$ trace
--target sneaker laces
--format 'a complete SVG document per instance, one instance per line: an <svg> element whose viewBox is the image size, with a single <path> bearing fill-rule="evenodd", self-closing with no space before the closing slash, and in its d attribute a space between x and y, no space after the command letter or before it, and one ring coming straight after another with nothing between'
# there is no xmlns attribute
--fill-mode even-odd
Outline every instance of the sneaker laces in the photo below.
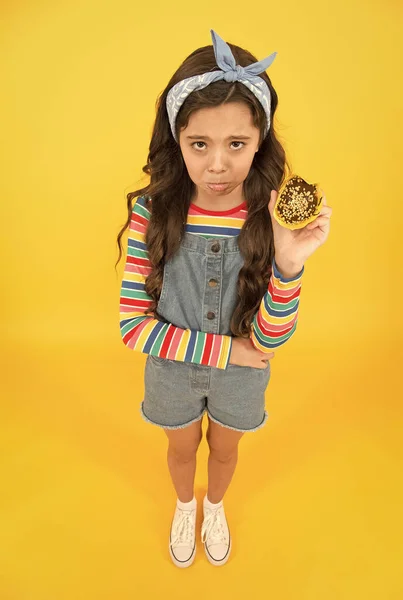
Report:
<svg viewBox="0 0 403 600"><path fill-rule="evenodd" d="M227 535L221 518L220 507L217 509L208 509L209 511L204 519L201 532L202 542L205 543L209 538L209 546L213 544L228 544Z"/></svg>
<svg viewBox="0 0 403 600"><path fill-rule="evenodd" d="M183 510L178 508L180 515L177 519L175 523L172 527L171 538L171 546L193 546L194 542L194 520L195 510Z"/></svg>

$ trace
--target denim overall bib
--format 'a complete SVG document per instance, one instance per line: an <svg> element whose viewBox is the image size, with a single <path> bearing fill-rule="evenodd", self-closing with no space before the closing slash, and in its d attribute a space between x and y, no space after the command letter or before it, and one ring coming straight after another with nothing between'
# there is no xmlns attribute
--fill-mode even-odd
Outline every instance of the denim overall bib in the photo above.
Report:
<svg viewBox="0 0 403 600"><path fill-rule="evenodd" d="M141 414L145 421L167 429L183 428L202 418L206 410L212 420L225 427L239 431L255 431L264 425L268 417L265 407L265 391L270 379L270 360L266 369L261 369L228 364L226 370L197 364L172 360L148 355L144 373L145 395L140 407ZM157 310L164 319L176 326L211 333L233 335L230 330L230 321L236 305L237 295L236 290L238 275L244 261L238 245L238 237L208 238L186 232L182 236L180 248L164 267L163 285Z"/></svg>

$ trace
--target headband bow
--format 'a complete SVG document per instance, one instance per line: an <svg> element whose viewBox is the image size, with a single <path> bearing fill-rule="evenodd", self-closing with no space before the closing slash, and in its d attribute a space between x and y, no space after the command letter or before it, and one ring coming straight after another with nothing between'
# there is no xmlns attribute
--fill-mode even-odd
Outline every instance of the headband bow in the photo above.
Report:
<svg viewBox="0 0 403 600"><path fill-rule="evenodd" d="M191 92L204 88L215 81L224 80L230 83L238 81L244 84L258 99L264 108L267 120L265 135L269 132L270 124L270 111L271 101L269 88L264 80L257 75L266 70L275 59L278 52L274 52L269 56L259 61L244 67L237 65L235 59L229 46L214 30L210 30L212 37L214 51L217 64L221 70L217 71L210 71L201 75L190 77L179 82L171 88L167 96L166 103L171 129L174 139L178 142L175 132L175 121L181 106Z"/></svg>

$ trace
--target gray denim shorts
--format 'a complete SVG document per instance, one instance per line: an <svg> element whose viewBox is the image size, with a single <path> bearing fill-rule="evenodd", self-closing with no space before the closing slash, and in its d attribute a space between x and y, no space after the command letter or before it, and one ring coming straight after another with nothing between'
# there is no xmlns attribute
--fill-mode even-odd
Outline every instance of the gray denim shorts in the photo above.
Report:
<svg viewBox="0 0 403 600"><path fill-rule="evenodd" d="M188 363L148 355L144 373L145 395L140 407L141 415L145 421L167 429L176 429L183 428L201 419L206 411L211 419L224 427L243 432L254 431L262 427L266 422L268 414L265 408L265 391L269 383L271 371L270 364L264 369L237 366L229 364L225 370L207 366Z"/></svg>

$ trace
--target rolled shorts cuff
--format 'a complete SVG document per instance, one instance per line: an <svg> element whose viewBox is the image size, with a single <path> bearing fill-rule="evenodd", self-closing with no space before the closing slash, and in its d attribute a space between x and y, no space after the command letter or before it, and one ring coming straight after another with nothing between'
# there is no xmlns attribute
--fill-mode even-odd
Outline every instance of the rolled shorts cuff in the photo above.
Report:
<svg viewBox="0 0 403 600"><path fill-rule="evenodd" d="M177 425L165 425L157 423L148 418L145 413L143 408L144 400L140 404L140 413L144 421L157 426L161 428L166 429L172 430L185 428L194 423L202 419L207 409L205 408L199 416L183 424Z"/></svg>
<svg viewBox="0 0 403 600"><path fill-rule="evenodd" d="M211 414L207 408L208 415L211 420L220 425L223 427L236 431L244 433L248 432L252 432L256 431L260 429L265 425L267 421L269 416L266 410L264 410L264 416L262 421L260 424L253 428L247 429L239 428L227 425L224 423L218 420L214 417Z"/></svg>
<svg viewBox="0 0 403 600"><path fill-rule="evenodd" d="M205 408L199 416L185 423L177 425L167 425L161 424L151 420L145 413L143 407L144 401L142 401L140 405L140 413L144 421L164 429L174 430L179 429L185 428L194 423L202 419L206 412L211 420L223 427L236 431L244 433L256 431L260 429L265 425L267 421L269 416L266 410L264 410L264 415L263 419L261 423L255 427L247 429L231 426L224 423L212 416L207 407Z"/></svg>

